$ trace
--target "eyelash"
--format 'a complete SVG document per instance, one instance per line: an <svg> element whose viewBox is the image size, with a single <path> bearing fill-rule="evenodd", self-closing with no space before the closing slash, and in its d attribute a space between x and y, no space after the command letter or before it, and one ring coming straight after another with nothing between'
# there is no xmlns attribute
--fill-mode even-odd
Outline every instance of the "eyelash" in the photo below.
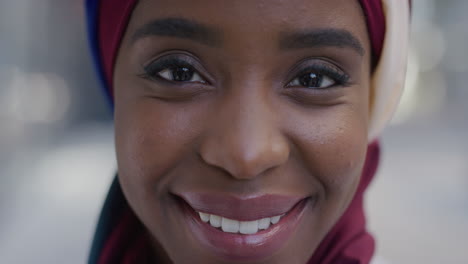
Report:
<svg viewBox="0 0 468 264"><path fill-rule="evenodd" d="M209 84L205 77L192 65L195 63L188 60L176 57L166 57L150 63L143 67L145 73L140 76L147 79L175 83L181 83L184 81L176 81L168 80L158 74L167 69L171 70L175 69L186 68L194 73L199 75L203 81L204 84ZM331 66L324 63L318 63L316 62L311 65L307 66L294 75L294 78L289 81L286 87L296 87L296 85L288 85L295 80L307 74L314 74L324 76L332 79L335 83L327 87L317 88L315 89L327 89L339 86L350 86L350 77L341 70L336 67ZM300 87L310 88L302 85Z"/></svg>
<svg viewBox="0 0 468 264"><path fill-rule="evenodd" d="M322 75L332 79L335 83L328 87L320 88L323 89L339 86L350 86L350 79L349 75L345 73L341 70L336 67L330 66L324 63L318 63L316 62L311 65L307 66L299 71L295 76L288 84L292 82L296 79L301 77L307 74L313 73L318 75ZM292 86L287 85L290 87Z"/></svg>
<svg viewBox="0 0 468 264"><path fill-rule="evenodd" d="M171 81L159 76L159 73L165 70L169 69L169 70L182 68L186 68L191 71L201 76L206 84L208 83L204 77L197 71L193 65L194 63L184 59L173 57L168 57L155 61L154 61L143 67L144 72L142 75L143 78L154 80L170 82L181 82L179 81Z"/></svg>

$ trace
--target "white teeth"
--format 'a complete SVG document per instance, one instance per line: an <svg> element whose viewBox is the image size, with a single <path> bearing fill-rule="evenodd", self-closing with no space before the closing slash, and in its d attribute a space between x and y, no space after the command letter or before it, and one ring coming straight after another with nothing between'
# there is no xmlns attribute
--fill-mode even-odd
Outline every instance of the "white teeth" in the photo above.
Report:
<svg viewBox="0 0 468 264"><path fill-rule="evenodd" d="M276 216L271 218L271 223L274 224L278 223L281 217L282 216Z"/></svg>
<svg viewBox="0 0 468 264"><path fill-rule="evenodd" d="M258 228L258 229L263 230L267 229L269 228L271 219L269 218L264 218L260 220L259 219Z"/></svg>
<svg viewBox="0 0 468 264"><path fill-rule="evenodd" d="M258 220L254 220L256 221L241 221L240 224L240 228L239 230L241 234L253 234L257 233L258 229Z"/></svg>
<svg viewBox="0 0 468 264"><path fill-rule="evenodd" d="M222 229L224 232L233 233L239 233L240 223L239 221L226 218L223 217L222 220Z"/></svg>
<svg viewBox="0 0 468 264"><path fill-rule="evenodd" d="M271 224L277 224L283 215L271 217L263 218L259 220L249 221L240 221L222 217L221 216L198 212L201 220L206 223L208 223L212 226L216 228L221 228L222 231L230 233L253 234L257 233L260 230L265 230L269 228Z"/></svg>
<svg viewBox="0 0 468 264"><path fill-rule="evenodd" d="M199 212L200 217L203 222L207 222L210 221L210 214L206 214L206 213Z"/></svg>
<svg viewBox="0 0 468 264"><path fill-rule="evenodd" d="M209 219L211 226L216 227L216 228L221 227L221 219L223 219L219 216L214 215L210 215L210 221Z"/></svg>

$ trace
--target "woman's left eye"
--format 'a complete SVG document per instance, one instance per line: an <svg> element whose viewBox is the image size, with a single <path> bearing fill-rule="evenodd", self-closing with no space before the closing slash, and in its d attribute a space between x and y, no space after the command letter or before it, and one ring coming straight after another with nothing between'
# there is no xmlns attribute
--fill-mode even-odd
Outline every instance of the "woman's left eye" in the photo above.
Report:
<svg viewBox="0 0 468 264"><path fill-rule="evenodd" d="M177 66L173 67L169 67L162 70L156 73L157 76L168 81L177 82L191 82L206 83L206 81L193 69L188 67L178 66L180 67Z"/></svg>
<svg viewBox="0 0 468 264"><path fill-rule="evenodd" d="M326 76L327 75L312 72L308 72L297 77L291 81L288 85L289 86L300 86L308 88L322 89L330 87L335 85L337 82L330 77Z"/></svg>

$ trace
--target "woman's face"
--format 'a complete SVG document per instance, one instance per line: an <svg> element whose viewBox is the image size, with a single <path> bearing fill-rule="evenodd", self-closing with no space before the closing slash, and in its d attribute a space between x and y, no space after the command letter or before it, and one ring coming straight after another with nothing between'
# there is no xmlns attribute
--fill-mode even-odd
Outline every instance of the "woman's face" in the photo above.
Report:
<svg viewBox="0 0 468 264"><path fill-rule="evenodd" d="M118 54L114 75L116 143L120 182L128 202L154 239L154 249L158 257L168 257L176 263L305 263L350 203L359 182L367 147L370 70L370 50L365 19L358 1L340 0L251 0L239 1L217 0L141 0L133 12Z"/></svg>

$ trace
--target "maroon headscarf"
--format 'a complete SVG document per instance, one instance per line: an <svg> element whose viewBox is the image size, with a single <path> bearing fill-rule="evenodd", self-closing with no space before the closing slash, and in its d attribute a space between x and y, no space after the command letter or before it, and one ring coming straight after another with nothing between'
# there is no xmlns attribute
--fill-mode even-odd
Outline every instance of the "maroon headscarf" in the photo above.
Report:
<svg viewBox="0 0 468 264"><path fill-rule="evenodd" d="M307 264L368 264L373 256L375 245L373 238L366 230L363 203L363 196L377 169L379 158L379 144L375 142L369 145L366 161L357 191L350 205L342 216L318 247ZM97 37L100 59L107 87L112 87L112 80L114 65L119 46L127 25L130 16L138 0L99 0ZM99 264L122 264L145 263L149 260L150 252L149 240L141 224L129 208L124 212L108 238L99 257ZM366 18L372 50L372 59L374 63L379 59L382 50L385 33L385 20L381 0L359 0ZM112 89L108 92L112 94Z"/></svg>

